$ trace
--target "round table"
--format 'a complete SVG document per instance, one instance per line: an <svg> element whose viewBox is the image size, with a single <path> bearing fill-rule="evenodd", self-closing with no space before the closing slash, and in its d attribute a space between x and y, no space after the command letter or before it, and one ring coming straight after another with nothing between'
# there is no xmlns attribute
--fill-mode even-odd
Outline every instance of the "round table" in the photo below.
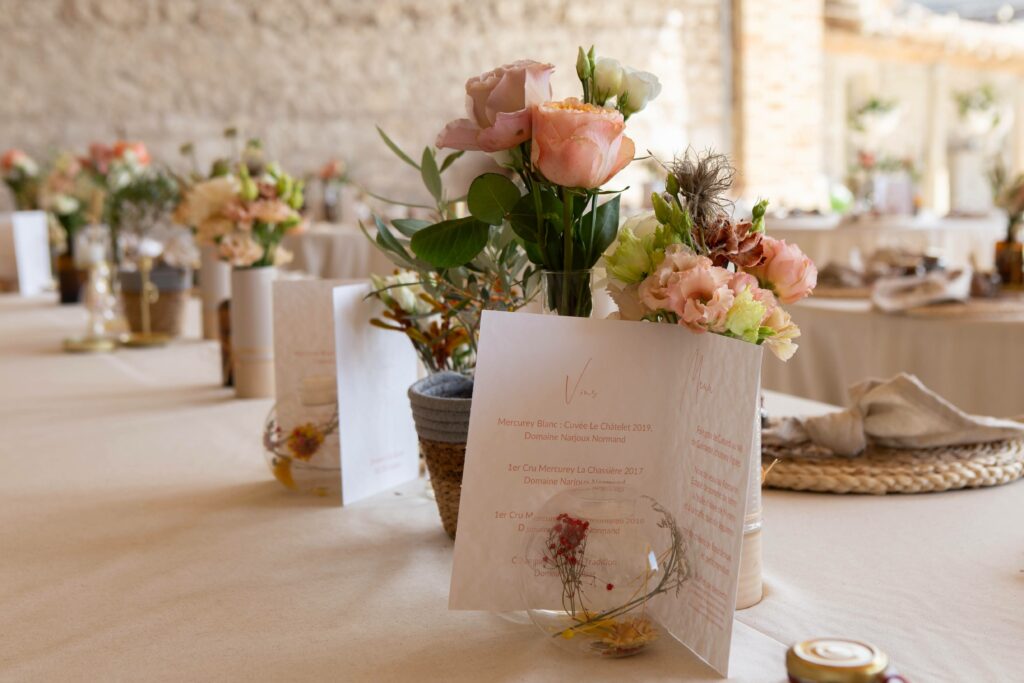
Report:
<svg viewBox="0 0 1024 683"><path fill-rule="evenodd" d="M797 354L786 364L765 353L763 387L834 404L845 404L849 386L868 378L887 378L904 371L916 375L931 389L965 411L982 415L1009 416L1024 415L1024 323L1024 308L1017 314L988 315L957 311L945 306L890 315L873 310L869 299L820 299L812 297L787 308L802 332Z"/></svg>
<svg viewBox="0 0 1024 683"><path fill-rule="evenodd" d="M927 252L942 256L951 266L971 265L972 260L980 269L989 270L993 267L994 243L1005 236L1005 219L1000 216L972 219L961 218L897 217L866 218L839 221L836 217L809 216L797 218L777 219L769 218L766 223L767 234L797 245L821 268L831 263L848 264L852 251L857 250L865 259L880 248L900 248L915 252Z"/></svg>
<svg viewBox="0 0 1024 683"><path fill-rule="evenodd" d="M267 473L259 437L270 400L236 400L219 385L219 352L215 343L186 339L157 350L122 350L106 355L61 354L60 340L84 326L84 312L77 306L58 307L52 298L0 296L0 413L4 414L3 475L0 479L0 680L113 680L468 681L720 681L715 673L671 640L640 656L619 662L573 656L552 646L534 629L490 614L446 610L453 549L421 480L344 508L286 491ZM834 496L768 491L764 498L765 600L735 618L730 680L752 683L783 681L786 645L811 636L840 635L871 640L887 650L912 681L1006 681L1019 679L1024 628L1024 525L1019 523L1024 483L998 488L916 496ZM776 414L825 412L826 405L769 393L768 409ZM190 309L190 336L197 337L199 306Z"/></svg>

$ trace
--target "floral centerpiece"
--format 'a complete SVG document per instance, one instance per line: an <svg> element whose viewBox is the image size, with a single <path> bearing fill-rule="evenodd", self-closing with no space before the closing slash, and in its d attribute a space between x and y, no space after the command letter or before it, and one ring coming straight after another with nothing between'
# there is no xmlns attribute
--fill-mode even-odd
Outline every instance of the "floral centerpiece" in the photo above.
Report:
<svg viewBox="0 0 1024 683"><path fill-rule="evenodd" d="M321 186L324 219L330 222L340 222L342 218L341 212L342 186L349 182L347 165L340 159L330 159L319 171L318 176Z"/></svg>
<svg viewBox="0 0 1024 683"><path fill-rule="evenodd" d="M1012 178L1002 163L997 163L990 172L990 181L993 191L995 205L1005 211L1007 216L1007 229L1005 239L996 245L996 268L1004 285L1016 287L1024 286L1024 248L1021 244L1018 235L1021 223L1024 222L1024 172Z"/></svg>
<svg viewBox="0 0 1024 683"><path fill-rule="evenodd" d="M179 221L194 228L200 245L215 245L219 259L232 266L230 320L231 340L221 339L232 351L233 380L238 397L267 397L274 394L271 305L271 283L276 277L276 267L289 262L292 256L280 244L286 233L302 228L302 218L299 212L304 203L303 182L292 177L276 163L264 163L261 146L249 143L241 160L225 168L215 168L216 176L193 184L185 193L182 206L175 212Z"/></svg>
<svg viewBox="0 0 1024 683"><path fill-rule="evenodd" d="M40 208L38 195L40 176L40 167L34 159L24 152L18 149L10 149L0 156L0 175L12 193L16 209L20 211L28 211Z"/></svg>
<svg viewBox="0 0 1024 683"><path fill-rule="evenodd" d="M782 306L809 296L817 282L817 269L798 247L765 235L766 201L757 202L749 220L736 221L728 214L724 192L730 188L733 172L726 158L720 155L688 153L667 166L666 193L652 195L655 212L628 220L605 258L609 292L618 306L622 320L645 320L683 325L697 333L710 332L765 346L784 361L794 354L799 330Z"/></svg>
<svg viewBox="0 0 1024 683"><path fill-rule="evenodd" d="M532 263L544 270L545 305L562 315L589 316L592 307L590 270L615 237L619 221L619 192L606 192L600 189L634 159L635 145L625 133L627 119L644 108L660 91L660 83L652 74L623 67L613 59L595 58L593 47L586 53L580 48L576 68L582 88L582 98L552 99L552 65L526 60L507 64L468 81L466 87L467 117L450 122L438 135L436 147L488 152L512 175L485 172L471 183L467 196L469 216L445 216L438 222L421 227L410 240L414 255L438 269L469 262L488 245L491 226L509 226ZM615 195L609 200L599 204L601 195Z"/></svg>

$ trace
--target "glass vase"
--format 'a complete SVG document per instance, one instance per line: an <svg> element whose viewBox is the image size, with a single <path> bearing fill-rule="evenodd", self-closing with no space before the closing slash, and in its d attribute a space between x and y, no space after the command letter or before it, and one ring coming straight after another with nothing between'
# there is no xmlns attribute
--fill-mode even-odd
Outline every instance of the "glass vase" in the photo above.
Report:
<svg viewBox="0 0 1024 683"><path fill-rule="evenodd" d="M544 313L575 317L590 317L593 307L593 273L591 269L565 272L561 271L542 271L542 294Z"/></svg>
<svg viewBox="0 0 1024 683"><path fill-rule="evenodd" d="M663 628L655 617L656 603L664 593L674 592L690 579L688 548L671 514L651 498L622 487L598 487L567 490L555 495L537 511L526 531L521 558L517 558L522 599L530 618L550 642L564 649L607 658L631 656L644 651L663 635Z"/></svg>

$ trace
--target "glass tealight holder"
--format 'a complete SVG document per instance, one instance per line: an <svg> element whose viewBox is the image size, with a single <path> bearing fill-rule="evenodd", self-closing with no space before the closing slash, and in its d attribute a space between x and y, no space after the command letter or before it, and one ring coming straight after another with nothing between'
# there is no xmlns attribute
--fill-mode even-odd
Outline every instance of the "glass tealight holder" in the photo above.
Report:
<svg viewBox="0 0 1024 683"><path fill-rule="evenodd" d="M655 615L657 602L667 593L674 592L691 577L686 543L672 514L653 499L623 486L571 489L555 495L537 511L527 529L519 564L521 594L531 620L550 642L564 649L609 658L632 656L643 652L666 636Z"/></svg>

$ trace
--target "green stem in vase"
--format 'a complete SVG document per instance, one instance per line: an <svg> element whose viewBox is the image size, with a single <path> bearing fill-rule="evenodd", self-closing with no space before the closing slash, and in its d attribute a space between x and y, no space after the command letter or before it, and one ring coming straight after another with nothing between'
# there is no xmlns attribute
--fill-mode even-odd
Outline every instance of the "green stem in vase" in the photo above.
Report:
<svg viewBox="0 0 1024 683"><path fill-rule="evenodd" d="M563 268L565 281L563 283L561 294L561 304L558 311L562 315L570 315L569 303L570 299L570 274L573 268L573 197L568 189L563 189L563 226L564 248Z"/></svg>

